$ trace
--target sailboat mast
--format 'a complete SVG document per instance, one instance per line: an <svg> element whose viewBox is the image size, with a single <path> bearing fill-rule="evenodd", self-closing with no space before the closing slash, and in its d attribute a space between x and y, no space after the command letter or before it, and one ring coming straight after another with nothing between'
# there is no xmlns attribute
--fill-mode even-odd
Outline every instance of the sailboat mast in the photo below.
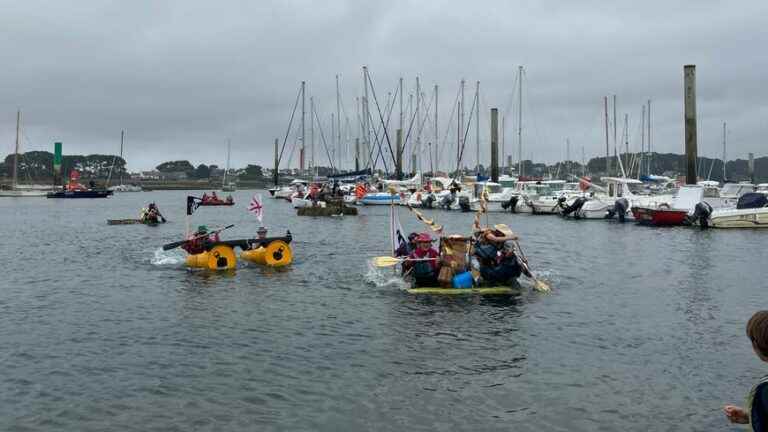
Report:
<svg viewBox="0 0 768 432"><path fill-rule="evenodd" d="M421 138L422 126L420 114L421 114L420 106L422 102L421 99L421 88L420 79L417 75L416 80L416 110L417 132L417 136L416 145L414 151L416 155L414 158L415 166L413 168L414 173L418 172L420 171L419 160L419 156L421 152Z"/></svg>
<svg viewBox="0 0 768 432"><path fill-rule="evenodd" d="M368 123L369 119L368 108L368 98L367 67L365 65L362 69L363 77L364 94L362 102L363 130L363 136L364 150L366 158L366 166L373 170L372 155L370 147L370 135Z"/></svg>
<svg viewBox="0 0 768 432"><path fill-rule="evenodd" d="M610 175L610 165L609 142L609 134L608 111L608 97L604 95L604 109L605 131L606 157L605 161L606 175Z"/></svg>
<svg viewBox="0 0 768 432"><path fill-rule="evenodd" d="M306 136L305 133L305 119L306 115L305 102L305 81L301 82L302 107L301 128L301 145L300 152L299 169L302 173L305 168L305 160L304 162L306 152L305 151Z"/></svg>
<svg viewBox="0 0 768 432"><path fill-rule="evenodd" d="M522 151L522 91L523 67L521 64L518 71L518 82L519 86L518 91L518 166L518 176L523 176L524 174L523 170Z"/></svg>
<svg viewBox="0 0 768 432"><path fill-rule="evenodd" d="M341 167L342 152L341 149L342 146L341 141L341 133L340 110L340 95L339 80L339 76L337 73L336 78L336 115L337 137L337 145L339 149L338 168L340 171Z"/></svg>
<svg viewBox="0 0 768 432"><path fill-rule="evenodd" d="M462 79L460 88L461 94L461 98L459 126L459 154L462 155L462 151L465 143L464 138L465 111L465 81L466 80ZM460 166L460 162L456 165Z"/></svg>
<svg viewBox="0 0 768 432"><path fill-rule="evenodd" d="M723 122L723 175L723 181L725 182L727 178L726 169L726 165L727 161L726 156L726 122Z"/></svg>
<svg viewBox="0 0 768 432"><path fill-rule="evenodd" d="M435 151L434 160L435 168L432 172L432 175L435 176L435 172L439 166L439 155L438 151L439 145L438 119L438 86L436 83L434 87L435 97L435 103L434 120L435 124L434 131L435 142L434 143L435 147Z"/></svg>
<svg viewBox="0 0 768 432"><path fill-rule="evenodd" d="M120 154L120 158L124 160L123 152L124 148L124 140L125 134L124 130L121 130L121 135ZM124 169L120 174L120 185L123 185L123 172L126 170ZM124 167L125 168L125 164Z"/></svg>
<svg viewBox="0 0 768 432"><path fill-rule="evenodd" d="M648 125L647 144L648 159L647 174L650 175L652 167L652 148L651 143L652 145L651 122L651 102L650 98L647 102L648 109L647 110L647 116L648 114L647 121Z"/></svg>
<svg viewBox="0 0 768 432"><path fill-rule="evenodd" d="M479 120L479 100L480 82L478 81L476 82L475 107L476 105L475 114L475 120L476 128L475 132L476 150L476 173L480 175L480 143Z"/></svg>
<svg viewBox="0 0 768 432"><path fill-rule="evenodd" d="M641 143L640 158L640 162L638 172L638 180L642 172L642 169L644 161L645 143L645 118L646 114L645 109L645 105L642 106L641 121Z"/></svg>
<svg viewBox="0 0 768 432"><path fill-rule="evenodd" d="M18 163L20 144L20 123L21 113L20 108L17 112L16 138L15 143L14 160L13 164L12 181L12 189L16 189L18 182Z"/></svg>
<svg viewBox="0 0 768 432"><path fill-rule="evenodd" d="M315 118L314 99L312 95L310 98L310 168L314 170L316 176L317 174L317 169L315 161L315 143L314 130Z"/></svg>
<svg viewBox="0 0 768 432"><path fill-rule="evenodd" d="M229 138L227 140L227 156L225 168L223 177L222 182L222 186L226 188L226 181L228 170L229 170L230 160L231 142Z"/></svg>

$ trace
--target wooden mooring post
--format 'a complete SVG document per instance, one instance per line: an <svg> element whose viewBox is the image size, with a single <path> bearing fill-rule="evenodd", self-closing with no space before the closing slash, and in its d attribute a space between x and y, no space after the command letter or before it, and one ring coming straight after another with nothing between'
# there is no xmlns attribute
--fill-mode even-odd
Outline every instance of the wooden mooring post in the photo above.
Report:
<svg viewBox="0 0 768 432"><path fill-rule="evenodd" d="M697 184L697 179L696 163L697 161L697 129L696 106L696 79L695 65L684 65L684 108L685 130L686 175L686 184Z"/></svg>

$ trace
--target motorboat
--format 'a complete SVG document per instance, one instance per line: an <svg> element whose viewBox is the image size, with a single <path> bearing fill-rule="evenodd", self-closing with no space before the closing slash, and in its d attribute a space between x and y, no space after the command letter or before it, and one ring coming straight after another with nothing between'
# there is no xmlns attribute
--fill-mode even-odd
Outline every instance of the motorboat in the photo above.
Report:
<svg viewBox="0 0 768 432"><path fill-rule="evenodd" d="M735 207L714 209L708 217L708 225L717 228L768 228L768 195L760 192L750 192L744 194L739 198Z"/></svg>
<svg viewBox="0 0 768 432"><path fill-rule="evenodd" d="M641 224L657 226L676 226L683 225L686 221L688 216L693 214L696 205L703 201L704 193L704 187L699 185L686 185L680 187L677 192L673 197L670 203L660 203L655 206L632 206L631 210L635 220Z"/></svg>

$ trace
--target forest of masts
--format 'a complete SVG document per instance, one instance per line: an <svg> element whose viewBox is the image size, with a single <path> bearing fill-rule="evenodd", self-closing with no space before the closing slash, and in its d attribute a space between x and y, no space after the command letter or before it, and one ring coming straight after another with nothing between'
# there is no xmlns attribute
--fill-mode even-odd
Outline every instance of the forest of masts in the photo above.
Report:
<svg viewBox="0 0 768 432"><path fill-rule="evenodd" d="M441 89L436 83L426 87L418 75L409 89L400 77L392 88L383 93L376 87L369 68L362 66L362 93L355 97L352 114L342 94L339 74L335 76L336 91L334 105L330 113L323 113L317 99L309 93L307 83L302 81L298 90L285 134L275 140L275 165L282 168L297 167L302 174L317 175L317 167L330 167L333 172L340 173L370 169L398 179L417 173L483 173L486 168L481 156L490 154L488 127L480 125L488 110L481 93L480 80L470 84L464 79L459 80L457 88L449 93L450 109L446 115L438 110ZM630 153L629 114L617 119L616 95L611 98L604 97L601 118L605 136L605 166L602 173L631 176L651 173L651 100L642 105L640 126L640 152ZM528 91L524 93L525 69L519 65L506 109L500 112L500 161L502 173L526 175L526 161L533 158L532 146L524 141L524 111L529 112ZM557 172L548 173L553 176L586 175L585 146L581 145L581 162L573 162L570 139L565 138L565 163L557 163ZM508 128L514 140L508 142Z"/></svg>

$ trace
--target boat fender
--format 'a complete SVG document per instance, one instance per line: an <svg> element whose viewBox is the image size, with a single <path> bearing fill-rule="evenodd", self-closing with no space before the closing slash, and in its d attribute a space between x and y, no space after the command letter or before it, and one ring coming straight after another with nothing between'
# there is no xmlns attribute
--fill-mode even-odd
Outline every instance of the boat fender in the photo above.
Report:
<svg viewBox="0 0 768 432"><path fill-rule="evenodd" d="M452 284L453 288L472 288L474 279L471 272L467 271L454 276L452 280Z"/></svg>

